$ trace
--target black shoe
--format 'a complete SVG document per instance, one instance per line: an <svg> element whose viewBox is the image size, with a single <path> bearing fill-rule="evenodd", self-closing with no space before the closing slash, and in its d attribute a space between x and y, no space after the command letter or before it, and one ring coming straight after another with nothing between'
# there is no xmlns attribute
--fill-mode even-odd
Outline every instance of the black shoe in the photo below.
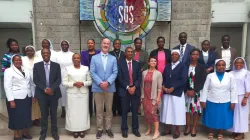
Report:
<svg viewBox="0 0 250 140"><path fill-rule="evenodd" d="M98 130L97 134L96 135L96 139L100 139L102 136L103 131L102 130Z"/></svg>
<svg viewBox="0 0 250 140"><path fill-rule="evenodd" d="M32 139L32 137L31 136L27 134L26 136L24 135L22 135L22 138L27 139Z"/></svg>
<svg viewBox="0 0 250 140"><path fill-rule="evenodd" d="M107 130L106 131L107 135L111 138L114 138L114 136L111 130L111 129Z"/></svg>
<svg viewBox="0 0 250 140"><path fill-rule="evenodd" d="M131 132L137 137L141 137L141 135L138 130Z"/></svg>
<svg viewBox="0 0 250 140"><path fill-rule="evenodd" d="M41 134L39 140L45 140L46 138L46 133L42 133L44 134Z"/></svg>
<svg viewBox="0 0 250 140"><path fill-rule="evenodd" d="M14 137L14 140L25 140L21 137L17 137L19 138Z"/></svg>
<svg viewBox="0 0 250 140"><path fill-rule="evenodd" d="M123 131L122 133L122 137L125 138L129 137L128 136L128 135L127 131Z"/></svg>
<svg viewBox="0 0 250 140"><path fill-rule="evenodd" d="M61 118L65 118L66 114L65 107L62 107L62 109Z"/></svg>
<svg viewBox="0 0 250 140"><path fill-rule="evenodd" d="M58 135L56 134L52 134L53 139L55 140L59 140L60 139Z"/></svg>
<svg viewBox="0 0 250 140"><path fill-rule="evenodd" d="M191 134L191 137L196 137L196 132L195 134Z"/></svg>
<svg viewBox="0 0 250 140"><path fill-rule="evenodd" d="M171 131L167 132L161 132L160 135L163 136L170 135L171 133Z"/></svg>
<svg viewBox="0 0 250 140"><path fill-rule="evenodd" d="M185 131L184 136L188 136L189 135L191 131L190 130L187 134Z"/></svg>
<svg viewBox="0 0 250 140"><path fill-rule="evenodd" d="M174 134L173 137L173 139L176 139L180 137L180 134Z"/></svg>

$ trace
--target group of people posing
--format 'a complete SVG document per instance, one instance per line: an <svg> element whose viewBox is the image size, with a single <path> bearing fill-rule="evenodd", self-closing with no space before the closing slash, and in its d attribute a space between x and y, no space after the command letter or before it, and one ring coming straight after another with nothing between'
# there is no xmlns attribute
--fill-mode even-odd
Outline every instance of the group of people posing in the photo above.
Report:
<svg viewBox="0 0 250 140"><path fill-rule="evenodd" d="M75 138L85 138L85 131L90 128L90 117L96 112L97 139L100 139L105 132L110 138L114 138L112 131L112 116L121 115L121 123L122 137L127 138L128 134L127 116L130 111L132 115L132 132L136 137L140 137L138 115L142 106L147 127L146 135L154 133L152 139L157 139L162 136L173 134L174 140L180 137L179 125L186 125L184 135L195 137L198 119L202 114L202 122L209 130L208 138L212 140L215 134L215 130L218 130L217 139L223 140L223 130L231 131L234 139L239 140L244 138L244 133L248 131L249 102L250 86L250 74L247 68L244 58L236 56L236 50L230 46L230 37L226 35L222 37L222 46L210 51L210 43L207 39L202 42L200 50L187 43L187 34L183 31L179 36L180 44L171 50L164 48L165 42L165 37L158 37L156 41L158 48L152 51L149 56L146 51L142 50L142 41L139 37L134 40L134 48L126 47L125 52L121 51L121 41L117 39L113 41L113 51L109 52L112 42L106 37L101 42L101 51L95 50L95 41L91 38L87 43L88 49L80 54L69 51L70 46L69 42L65 40L61 42L61 51L57 52L53 51L52 43L47 39L42 40L42 50L36 52L32 45L25 48L26 56L20 54L18 43L15 39L8 39L7 44L9 51L2 59L2 74L9 118L9 128L14 130L14 140L32 139L27 130L33 124L38 125L41 119L41 133L40 140L45 140L48 127L48 116L51 116L51 132L54 139L59 140L57 124L57 117L58 99L62 107L61 117L66 117L65 129L72 132ZM159 122L164 124L165 129L159 132ZM171 126L175 127L173 132ZM21 135L18 130L22 130Z"/></svg>

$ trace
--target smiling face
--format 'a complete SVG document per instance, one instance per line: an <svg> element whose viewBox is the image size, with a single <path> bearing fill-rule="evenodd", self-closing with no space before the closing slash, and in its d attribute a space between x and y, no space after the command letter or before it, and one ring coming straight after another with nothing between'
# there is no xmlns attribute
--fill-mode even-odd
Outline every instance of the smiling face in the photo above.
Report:
<svg viewBox="0 0 250 140"><path fill-rule="evenodd" d="M35 51L32 47L28 47L25 51L26 51L26 55L27 55L29 59L30 57L30 59L34 57L35 53Z"/></svg>
<svg viewBox="0 0 250 140"><path fill-rule="evenodd" d="M228 48L229 47L230 39L228 36L224 36L222 39L222 44L224 48Z"/></svg>
<svg viewBox="0 0 250 140"><path fill-rule="evenodd" d="M186 45L187 39L187 34L185 33L181 33L180 32L179 37L180 44L184 45L185 43Z"/></svg>
<svg viewBox="0 0 250 140"><path fill-rule="evenodd" d="M199 58L200 53L197 49L197 51L194 51L192 52L190 58L191 56L191 61L196 61L197 62Z"/></svg>
<svg viewBox="0 0 250 140"><path fill-rule="evenodd" d="M163 38L159 38L157 41L158 49L163 49L165 44L165 40Z"/></svg>
<svg viewBox="0 0 250 140"><path fill-rule="evenodd" d="M120 50L121 46L121 41L119 40L115 40L113 46L115 50Z"/></svg>
<svg viewBox="0 0 250 140"><path fill-rule="evenodd" d="M93 40L89 40L88 39L87 44L89 50L94 50L95 48L95 42Z"/></svg>
<svg viewBox="0 0 250 140"><path fill-rule="evenodd" d="M45 38L42 42L42 48L50 49L50 42L46 39Z"/></svg>
<svg viewBox="0 0 250 140"><path fill-rule="evenodd" d="M241 58L240 58L236 59L236 61L234 63L235 68L236 70L240 70L244 67L245 63L243 59Z"/></svg>
<svg viewBox="0 0 250 140"><path fill-rule="evenodd" d="M42 49L41 53L42 57L45 62L49 62L50 61L50 57L51 53L49 49Z"/></svg>
<svg viewBox="0 0 250 140"><path fill-rule="evenodd" d="M68 52L69 46L68 42L66 41L62 41L61 44L61 48L63 52Z"/></svg>
<svg viewBox="0 0 250 140"><path fill-rule="evenodd" d="M226 65L225 61L221 60L220 61L216 63L216 71L219 72L225 72Z"/></svg>
<svg viewBox="0 0 250 140"><path fill-rule="evenodd" d="M173 52L171 55L172 62L175 63L178 61L179 61L180 56L177 52Z"/></svg>
<svg viewBox="0 0 250 140"><path fill-rule="evenodd" d="M22 63L22 61L21 56L16 55L16 57L15 55L12 59L13 64L16 68L21 69Z"/></svg>
<svg viewBox="0 0 250 140"><path fill-rule="evenodd" d="M74 66L80 66L80 61L81 63L80 59L81 61L81 56L78 54L74 54L72 57L72 59Z"/></svg>
<svg viewBox="0 0 250 140"><path fill-rule="evenodd" d="M17 43L17 42L14 41L10 43L10 49L12 53L15 53L19 51L19 47Z"/></svg>
<svg viewBox="0 0 250 140"><path fill-rule="evenodd" d="M210 42L208 41L204 41L202 44L202 49L205 53L206 52L210 49Z"/></svg>
<svg viewBox="0 0 250 140"><path fill-rule="evenodd" d="M149 62L148 63L149 66L153 68L155 68L157 65L157 59L155 58L150 58Z"/></svg>
<svg viewBox="0 0 250 140"><path fill-rule="evenodd" d="M110 48L110 43L111 41L107 38L106 38L102 40L101 48L103 53L106 53L104 54L108 53L108 52Z"/></svg>
<svg viewBox="0 0 250 140"><path fill-rule="evenodd" d="M131 60L134 54L134 50L131 48L126 48L125 52L125 56L127 60Z"/></svg>
<svg viewBox="0 0 250 140"><path fill-rule="evenodd" d="M134 44L135 46L136 51L137 50L141 50L142 46L142 41L139 39L137 39Z"/></svg>

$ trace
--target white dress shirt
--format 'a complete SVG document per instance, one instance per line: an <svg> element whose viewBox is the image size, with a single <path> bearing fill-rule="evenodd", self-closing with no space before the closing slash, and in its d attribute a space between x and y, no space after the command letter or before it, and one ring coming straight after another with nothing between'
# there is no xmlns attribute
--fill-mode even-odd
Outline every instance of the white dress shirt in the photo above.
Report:
<svg viewBox="0 0 250 140"><path fill-rule="evenodd" d="M175 63L172 62L172 67L171 65L172 70L181 62L179 61L178 61Z"/></svg>
<svg viewBox="0 0 250 140"><path fill-rule="evenodd" d="M48 64L48 69L50 73L50 68L51 62L49 61L48 63L44 61L43 60L44 64L44 69L46 69L46 64Z"/></svg>
<svg viewBox="0 0 250 140"><path fill-rule="evenodd" d="M207 100L214 103L228 103L226 102L237 103L238 101L236 91L236 83L234 78L232 74L225 72L223 77L222 81L219 80L216 74L216 72L209 74L206 79L203 89L203 90L201 93L200 101L202 102L206 102Z"/></svg>
<svg viewBox="0 0 250 140"><path fill-rule="evenodd" d="M226 70L230 70L231 68L231 56L230 45L228 49L223 49L225 48L221 47L222 49L222 58L226 63Z"/></svg>
<svg viewBox="0 0 250 140"><path fill-rule="evenodd" d="M22 69L25 74L25 77L16 67L12 66L11 67L5 70L4 83L4 87L6 95L8 101L12 101L15 99L25 99L27 96L27 94L29 98L30 97L32 96L31 89L31 79L30 74L28 69L22 68Z"/></svg>

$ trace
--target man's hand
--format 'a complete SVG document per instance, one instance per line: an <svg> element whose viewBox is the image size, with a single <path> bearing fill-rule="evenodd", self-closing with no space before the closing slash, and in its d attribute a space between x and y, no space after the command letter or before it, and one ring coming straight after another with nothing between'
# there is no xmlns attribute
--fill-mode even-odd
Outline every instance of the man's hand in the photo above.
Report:
<svg viewBox="0 0 250 140"><path fill-rule="evenodd" d="M106 80L105 82L101 82L100 87L105 91L109 90L108 89L109 84Z"/></svg>
<svg viewBox="0 0 250 140"><path fill-rule="evenodd" d="M16 108L16 105L14 100L12 101L10 101L10 108Z"/></svg>
<svg viewBox="0 0 250 140"><path fill-rule="evenodd" d="M46 88L45 91L45 93L49 95L53 95L54 94L52 89L50 88Z"/></svg>
<svg viewBox="0 0 250 140"><path fill-rule="evenodd" d="M134 95L135 93L136 87L134 86L132 87L128 87L128 91L130 95Z"/></svg>

